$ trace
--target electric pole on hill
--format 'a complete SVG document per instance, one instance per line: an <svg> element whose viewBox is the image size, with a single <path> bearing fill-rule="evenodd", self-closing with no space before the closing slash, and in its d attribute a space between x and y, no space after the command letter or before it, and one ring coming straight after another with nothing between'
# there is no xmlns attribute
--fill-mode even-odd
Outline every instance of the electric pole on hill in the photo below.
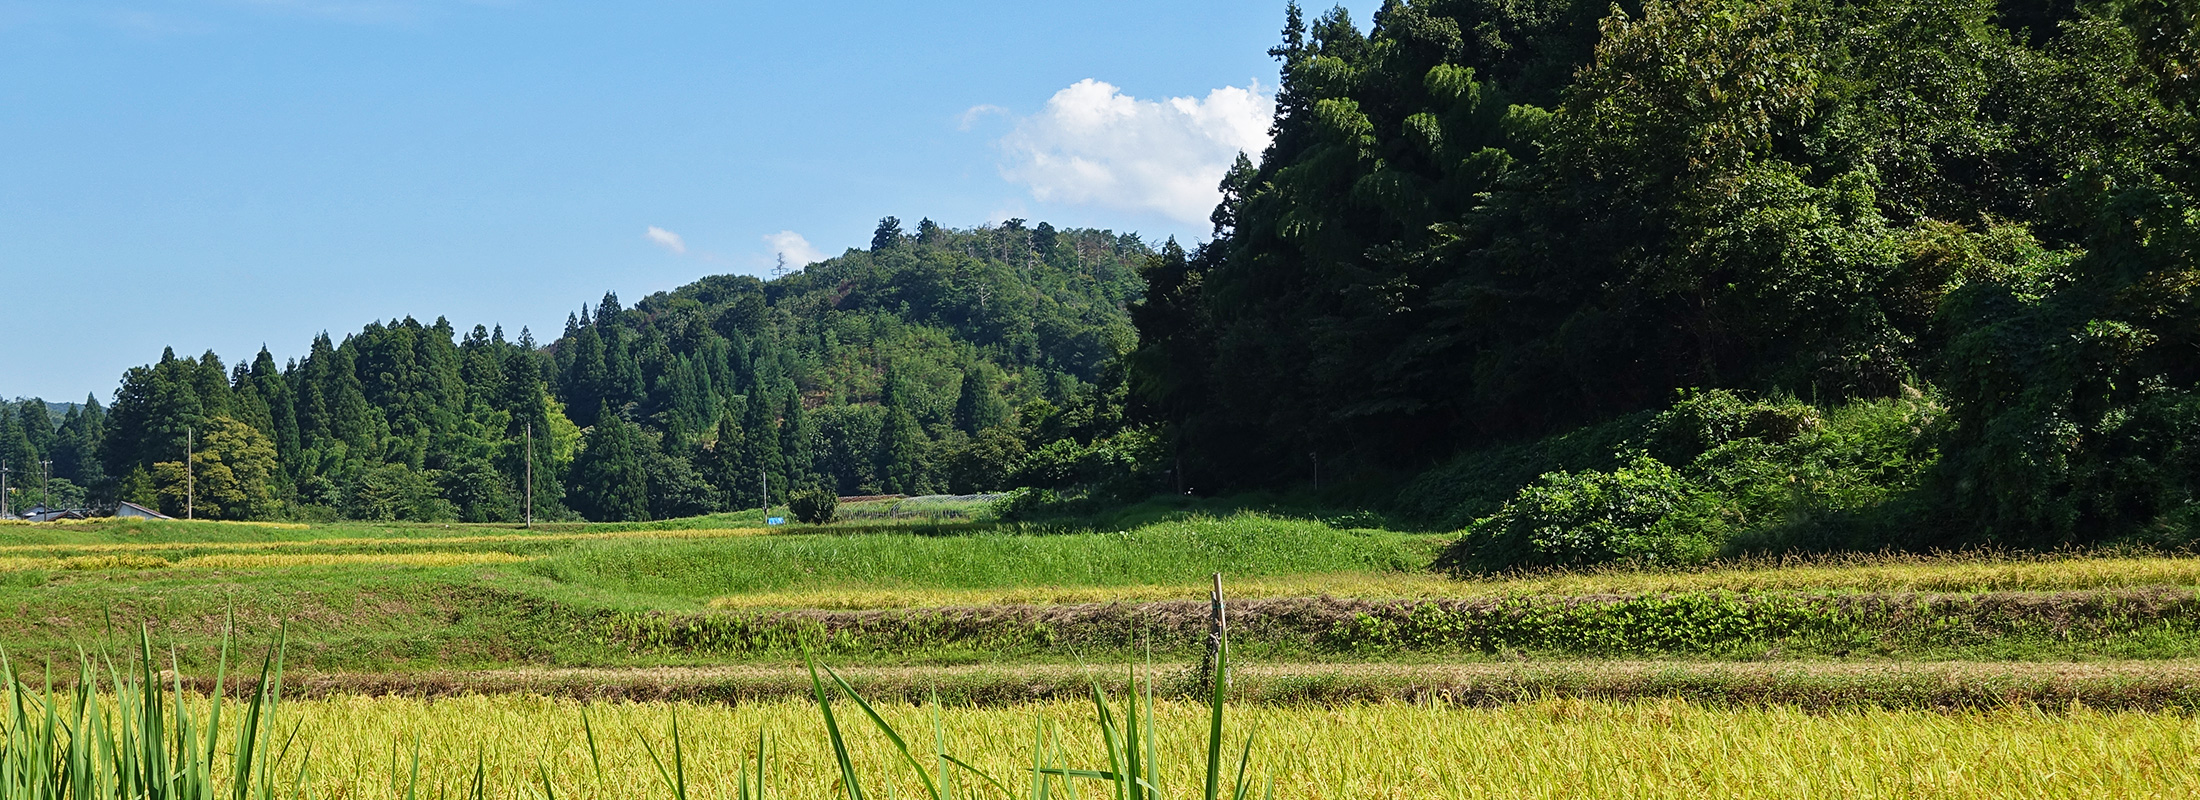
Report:
<svg viewBox="0 0 2200 800"><path fill-rule="evenodd" d="M193 453L195 430L187 428L186 456L184 467L186 472L187 492L186 515L187 520L195 519L195 471L193 467Z"/></svg>
<svg viewBox="0 0 2200 800"><path fill-rule="evenodd" d="M525 499L526 505L525 524L528 529L532 528L533 506L533 456L531 422L526 425L526 484Z"/></svg>

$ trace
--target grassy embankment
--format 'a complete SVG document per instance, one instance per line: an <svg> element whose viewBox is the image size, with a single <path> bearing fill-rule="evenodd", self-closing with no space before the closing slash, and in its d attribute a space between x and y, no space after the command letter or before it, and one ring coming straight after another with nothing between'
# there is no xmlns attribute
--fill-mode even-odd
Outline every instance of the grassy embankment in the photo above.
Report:
<svg viewBox="0 0 2200 800"><path fill-rule="evenodd" d="M843 664L882 667L869 678L886 695L919 696L929 685L975 701L1055 698L1067 684L1029 680L1043 666L1153 659L1173 667L1197 656L1207 574L1228 574L1241 655L1285 670L1249 683L1247 698L1277 701L1392 696L1516 699L1547 691L1605 697L1672 694L1814 704L1981 705L2017 700L2137 707L2200 707L2172 660L2200 657L2200 560L2158 557L1860 557L1800 564L1743 563L1686 572L1597 571L1456 582L1425 569L1446 536L1336 527L1319 521L1240 512L1210 516L1147 508L1075 529L970 524L763 529L753 514L640 525L511 527L373 525L297 526L126 523L0 530L0 634L19 663L70 663L78 650L110 650L145 623L192 668L209 663L227 619L249 640L289 624L293 666L321 676L321 691L535 690L574 694L734 698L784 695L791 684L777 673L807 647ZM2042 662L2117 660L2157 665L2082 676L2007 668L1955 679L1915 661ZM1664 665L1614 673L1601 664L1615 659ZM1735 672L1728 664L1769 660L1785 669ZM1365 661L1400 665L1388 673L1352 670ZM572 668L624 670L580 679ZM980 663L1003 671L955 672ZM703 669L633 672L651 666Z"/></svg>

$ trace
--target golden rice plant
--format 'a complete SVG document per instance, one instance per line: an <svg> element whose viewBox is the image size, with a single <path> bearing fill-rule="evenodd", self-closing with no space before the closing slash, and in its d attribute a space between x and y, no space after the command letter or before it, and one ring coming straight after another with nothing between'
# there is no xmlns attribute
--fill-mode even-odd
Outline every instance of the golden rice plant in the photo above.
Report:
<svg viewBox="0 0 2200 800"><path fill-rule="evenodd" d="M203 699L186 696L179 670L169 672L173 690L162 687L148 633L141 630L141 674L127 681L114 673L104 686L87 658L72 693L40 692L18 680L1 654L0 669L14 717L0 722L0 800L211 800L325 796L421 798L423 729L482 734L471 716L448 717L377 741L389 747L388 795L372 791L375 781L362 779L360 724L330 726L339 740L323 753L353 748L352 771L333 786L310 738L293 762L290 747L305 722L295 723L280 748L273 746L281 681L281 644L272 650L235 734L222 736L228 650L226 639L212 694ZM940 708L932 706L933 747L921 758L890 720L835 672L811 664L808 675L836 770L831 793L853 800L896 795L893 782L858 764L833 704L841 697L854 705L899 758L889 758L933 800L1015 793L999 777L950 752ZM1027 774L1001 773L1031 790L1028 798L1047 799L1058 784L1073 798L1079 782L1097 782L1118 800L1162 800L1183 795L1167 793L1154 715L1155 701L1150 680L1143 698L1135 693L1125 702L1121 725L1096 685L1092 697L1108 766L1075 769L1062 759L1049 760L1045 728L1039 728ZM492 783L487 742L512 747L509 735L475 738L471 776L430 750L428 796L484 799L513 791L504 769ZM676 706L669 712L669 740L661 747L637 725L631 729L666 797L691 800L688 745ZM1190 796L1218 800L1224 796L1222 743L1228 661L1226 644L1218 655L1216 685L1210 700L1204 791ZM584 707L579 722L599 792L584 796L634 797L650 782L626 776L608 796L600 740ZM768 737L758 733L753 785L745 758L734 775L740 797L761 800L772 790ZM543 797L555 798L560 783L549 763L538 757L533 770ZM1246 770L1250 739L1238 762L1232 800L1246 800L1251 785ZM295 770L287 788L272 780L276 765ZM408 737L411 754L401 769L396 752ZM813 787L794 796L823 796Z"/></svg>
<svg viewBox="0 0 2200 800"><path fill-rule="evenodd" d="M2167 557L2142 558L2079 558L2032 561L1927 562L1730 569L1684 572L1628 572L1561 573L1476 581L1453 580L1433 573L1361 572L1243 578L1233 582L1233 594L1248 598L1328 596L1379 599L1414 599L1533 595L1639 594L1719 590L1740 591L1919 591L1927 592L2064 591L2163 585L2200 586L2200 559ZM1208 589L1202 584L1187 583L1179 585L1037 586L978 589L940 589L837 585L713 598L711 606L730 609L804 608L854 610L989 605L1059 605L1199 599Z"/></svg>
<svg viewBox="0 0 2200 800"><path fill-rule="evenodd" d="M1255 734L1248 771L1284 799L1390 798L1829 798L2186 798L2200 796L2200 724L2188 715L2029 708L1962 712L1713 707L1674 700L1612 702L1556 699L1490 708L1394 703L1231 707L1226 724L1234 762L1246 732ZM467 797L479 771L490 797L541 797L545 773L559 798L673 797L658 764L694 798L737 798L745 779L753 796L760 735L769 739L765 789L773 798L847 798L838 754L814 699L745 703L591 703L526 695L475 695L435 700L352 696L284 703L283 731L298 724L300 742L276 774L296 774L298 753L309 743L316 759L306 788L316 797L403 800L412 751L421 754L417 797ZM1092 703L1087 700L989 708L874 703L934 778L950 773L958 796L997 798L1005 794L957 765L939 770L932 752L946 752L1008 785L1008 797L1033 797L1034 741L1041 769L1109 770L1109 758ZM1138 718L1153 730L1158 761L1148 780L1177 797L1204 792L1209 705L1158 698ZM840 740L865 796L930 796L895 744L854 709ZM1115 798L1114 785L1087 779L1070 785L1049 773L1048 797Z"/></svg>
<svg viewBox="0 0 2200 800"><path fill-rule="evenodd" d="M356 566L425 567L442 567L517 563L527 561L527 557L500 552L429 552L425 553L351 554L219 554L193 557L174 562L174 567L184 569L263 569Z"/></svg>

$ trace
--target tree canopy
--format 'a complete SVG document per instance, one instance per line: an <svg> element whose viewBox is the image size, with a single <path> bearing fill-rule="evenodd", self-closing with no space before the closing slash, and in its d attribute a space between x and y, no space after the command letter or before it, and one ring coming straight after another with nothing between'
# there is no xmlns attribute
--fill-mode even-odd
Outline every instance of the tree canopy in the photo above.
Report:
<svg viewBox="0 0 2200 800"><path fill-rule="evenodd" d="M192 359L166 351L158 361L128 371L108 408L89 401L55 422L40 402L0 407L0 460L20 466L52 457L60 476L106 500L129 500L179 513L192 493L197 515L214 518L323 517L404 520L512 521L525 515L531 443L535 517L640 520L752 507L810 486L845 493L1007 489L1016 464L972 465L1064 438L1087 444L1121 418L1122 373L1113 366L1135 338L1124 307L1139 289L1136 268L1151 252L1135 235L1009 223L952 231L925 220L911 237L889 216L870 245L777 280L717 275L627 306L613 293L579 309L552 342L477 326L463 335L444 319L377 322L339 340L317 336L301 357L280 366L268 350L231 367L211 352ZM1077 413L1077 426L1039 426L1024 407ZM186 440L197 443L186 470Z"/></svg>

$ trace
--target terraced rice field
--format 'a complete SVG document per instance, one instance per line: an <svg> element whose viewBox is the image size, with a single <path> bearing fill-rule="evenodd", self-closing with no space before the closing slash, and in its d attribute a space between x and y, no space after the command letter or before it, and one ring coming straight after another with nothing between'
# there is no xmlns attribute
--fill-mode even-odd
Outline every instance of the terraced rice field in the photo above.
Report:
<svg viewBox="0 0 2200 800"><path fill-rule="evenodd" d="M1670 700L1623 702L1544 700L1493 708L1397 704L1246 707L1234 710L1225 739L1254 734L1253 762L1279 798L2175 798L2200 792L2200 724L2184 714L2008 711L1952 712L1870 710L1817 713L1781 708L1727 709ZM435 700L356 696L288 704L285 719L298 724L313 752L312 795L366 799L470 796L478 758L489 797L539 797L543 765L560 797L673 797L650 754L669 760L672 717L679 716L689 797L735 797L737 766L753 760L759 731L769 738L767 781L775 797L831 797L838 773L814 703L802 700L726 705L616 703L587 705L598 751L592 756L579 702L503 694ZM1035 739L1041 730L1060 739L1065 761L1075 768L1104 769L1090 703L1058 702L987 708L947 708L940 713L945 749L1027 794ZM1199 788L1205 708L1165 701L1156 707L1167 797L1195 796ZM851 727L851 759L874 795L923 796L923 787L881 735ZM932 717L927 708L894 703L880 710L899 731L915 732L931 747ZM962 787L980 797L1004 796L984 789L964 774ZM427 767L417 785L409 777L414 752Z"/></svg>
<svg viewBox="0 0 2200 800"><path fill-rule="evenodd" d="M944 700L943 738L978 767L1028 780L1034 726L1092 739L1090 688L1122 692L1129 664L1152 663L1165 741L1197 743L1200 709L1169 698L1193 692L1210 574L1225 573L1239 654L1231 730L1257 733L1256 760L1281 797L2190 797L2200 768L2200 559L2122 554L1883 556L1796 563L1739 563L1685 573L1609 571L1457 580L1426 569L1445 536L1333 527L1315 520L1230 511L1168 515L1138 525L1073 529L957 524L766 527L738 516L632 526L241 526L201 523L12 526L0 532L0 643L36 684L84 652L127 660L142 629L204 690L225 631L256 645L285 632L292 698L280 713L315 750L314 797L406 797L399 764L417 744L423 766L413 797L469 797L477 763L489 797L536 796L545 769L562 797L631 797L661 790L644 739L660 744L676 707L687 741L692 797L735 796L727 769L762 729L774 742L774 785L791 797L826 796L833 779L801 653L819 653L906 730L930 731L923 701ZM850 734L860 768L914 790L875 736ZM597 774L577 718L585 707L597 722L604 773Z"/></svg>

